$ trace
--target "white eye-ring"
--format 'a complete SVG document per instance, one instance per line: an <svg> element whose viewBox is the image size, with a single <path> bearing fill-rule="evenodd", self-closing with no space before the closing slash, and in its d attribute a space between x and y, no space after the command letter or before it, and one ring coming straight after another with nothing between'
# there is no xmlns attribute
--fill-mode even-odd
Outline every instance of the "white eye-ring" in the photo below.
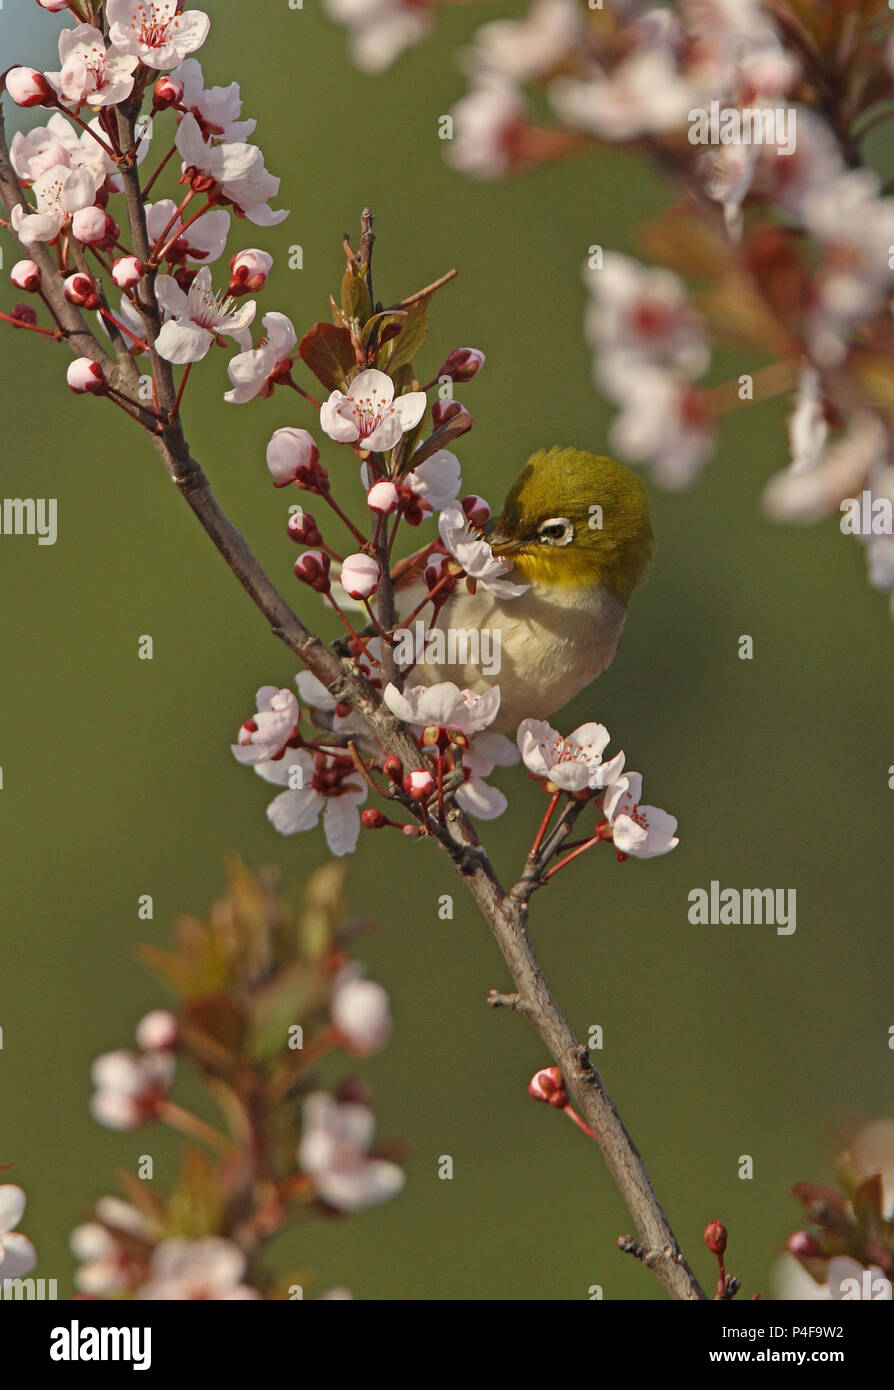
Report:
<svg viewBox="0 0 894 1390"><path fill-rule="evenodd" d="M545 520L538 526L538 537L541 543L549 544L557 546L564 546L570 543L574 537L574 525L569 519L559 517Z"/></svg>

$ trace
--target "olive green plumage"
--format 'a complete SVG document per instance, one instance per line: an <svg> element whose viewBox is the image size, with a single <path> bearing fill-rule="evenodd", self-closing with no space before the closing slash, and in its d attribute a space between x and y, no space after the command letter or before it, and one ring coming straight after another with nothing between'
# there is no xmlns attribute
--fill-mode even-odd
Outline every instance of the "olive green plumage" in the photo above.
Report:
<svg viewBox="0 0 894 1390"><path fill-rule="evenodd" d="M555 447L533 453L507 495L501 514L492 525L488 537L495 552L511 560L526 581L554 585L578 585L601 584L627 604L634 590L644 581L651 562L654 543L648 496L640 477L614 460L569 447Z"/></svg>

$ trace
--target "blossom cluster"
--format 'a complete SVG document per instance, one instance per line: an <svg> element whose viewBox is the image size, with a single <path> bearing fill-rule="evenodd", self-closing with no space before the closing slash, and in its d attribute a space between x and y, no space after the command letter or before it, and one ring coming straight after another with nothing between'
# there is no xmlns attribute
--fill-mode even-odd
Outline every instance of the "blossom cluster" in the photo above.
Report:
<svg viewBox="0 0 894 1390"><path fill-rule="evenodd" d="M612 446L626 461L649 466L660 485L676 488L692 483L716 449L716 417L747 402L796 389L787 465L782 455L764 493L765 511L774 520L801 523L832 516L859 497L866 517L885 517L849 531L865 546L869 583L894 595L894 535L891 527L894 372L890 319L894 274L894 198L870 163L865 139L891 117L894 41L890 9L881 2L806 6L787 0L691 0L646 6L614 0L588 7L576 0L533 0L523 19L485 22L459 57L469 88L454 108L446 158L472 178L493 179L611 144L636 149L673 184L684 201L646 232L650 246L669 269L649 269L611 251L587 262L585 335L593 351L595 383L620 407L609 434ZM384 26L401 41L378 46L377 70L425 32L405 0L330 0L330 13L357 34ZM698 380L707 368L710 340L776 360L780 367L708 391ZM711 282L692 308L687 281ZM539 125L534 111L550 113Z"/></svg>
<svg viewBox="0 0 894 1390"><path fill-rule="evenodd" d="M146 948L146 957L179 996L178 1010L155 1009L136 1026L136 1047L103 1054L93 1063L90 1113L104 1127L129 1134L148 1124L166 1124L189 1139L177 1183L167 1196L148 1195L139 1180L128 1184L126 1197L104 1196L71 1235L78 1291L89 1297L164 1300L236 1300L287 1297L282 1281L258 1264L259 1246L287 1225L297 1206L348 1216L389 1200L401 1191L405 1180L401 1165L374 1145L375 1119L365 1084L355 1076L325 1089L315 1071L320 1059L340 1053L355 1061L370 1057L385 1047L393 1027L388 994L345 953L341 873L322 868L307 883L303 909L296 916L268 881L234 865L228 893L216 903L207 922L183 919L172 952ZM219 1131L171 1097L179 1074L195 1072L218 1101L229 1132ZM2 1198L20 1190L0 1187L0 1232L17 1223L23 1203ZM1 1234L0 1246L18 1269L29 1247L23 1236Z"/></svg>

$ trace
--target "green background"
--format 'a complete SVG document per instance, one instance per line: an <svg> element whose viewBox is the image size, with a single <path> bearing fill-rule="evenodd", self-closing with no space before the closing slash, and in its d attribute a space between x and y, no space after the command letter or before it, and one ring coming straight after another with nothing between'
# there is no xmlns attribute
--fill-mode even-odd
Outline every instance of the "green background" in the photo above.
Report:
<svg viewBox="0 0 894 1390"><path fill-rule="evenodd" d="M888 711L894 640L884 598L866 587L862 549L830 523L802 532L770 526L756 505L765 479L785 462L784 402L742 410L725 425L717 457L691 494L653 496L659 547L651 582L635 601L619 660L560 717L563 728L595 716L645 775L648 798L679 816L681 846L668 858L619 867L607 849L583 861L534 901L533 936L554 990L579 1033L600 1023L606 1043L596 1058L683 1245L705 1280L713 1273L700 1231L714 1217L730 1226L729 1268L766 1297L774 1251L799 1221L792 1183L826 1179L839 1126L891 1110L891 948L887 892L893 750ZM203 912L221 886L226 854L282 866L291 889L326 852L321 832L282 841L264 819L270 790L234 763L227 748L260 683L291 684L296 667L227 572L135 428L104 403L66 393L64 350L7 330L0 407L6 426L3 495L58 497L61 529L55 548L3 536L2 905L0 1160L30 1196L24 1228L39 1248L39 1272L71 1288L67 1232L143 1151L155 1154L158 1182L169 1179L179 1142L160 1134L112 1135L88 1118L89 1063L99 1051L131 1044L133 1024L165 995L133 959L140 940L165 943L179 911ZM367 201L377 213L377 294L396 300L456 265L460 278L435 298L432 338L419 365L433 373L451 347L472 343L489 355L484 375L458 391L477 421L459 446L466 486L498 502L530 450L556 441L601 450L610 411L591 386L580 269L590 243L637 252L636 226L669 202L669 192L625 154L571 163L493 186L474 185L445 167L436 123L464 90L452 55L481 20L522 6L447 8L437 35L377 80L349 68L343 34L309 4L300 12L278 3L212 5L213 35L200 56L209 84L237 77L291 219L269 233L240 222L231 246L264 245L278 256L261 308L285 310L301 332L325 311L342 269L340 238ZM279 1240L282 1264L303 1269L308 1297L341 1283L365 1299L583 1299L596 1283L610 1300L663 1297L656 1280L612 1247L631 1223L595 1149L561 1116L525 1098L529 1075L549 1059L521 1018L485 1008L487 990L509 980L485 926L434 845L366 834L349 866L352 903L381 922L359 953L391 994L397 1028L388 1050L360 1068L374 1088L379 1136L408 1144L407 1188L396 1201L356 1218L308 1222ZM189 438L225 507L303 615L316 615L311 596L291 580L286 496L270 487L263 446L277 425L317 425L293 392L237 409L221 403L228 353L216 352L194 374L186 407ZM691 927L686 917L690 889L721 885L797 888L798 933L785 939L766 927ZM540 817L540 796L519 770L498 776L515 794L512 812L484 831L500 874L511 876ZM27 0L2 9L3 59L52 67L54 20ZM137 897L154 895L155 921L137 921ZM437 897L454 893L455 920L438 920ZM154 661L137 660L139 635L153 635ZM754 1180L738 1179L738 1156L753 1155ZM289 271L286 250L303 246L304 270ZM742 633L754 637L754 660L737 659ZM437 1179L442 1154L454 1157L454 1180ZM324 458L335 472L353 465L333 448Z"/></svg>

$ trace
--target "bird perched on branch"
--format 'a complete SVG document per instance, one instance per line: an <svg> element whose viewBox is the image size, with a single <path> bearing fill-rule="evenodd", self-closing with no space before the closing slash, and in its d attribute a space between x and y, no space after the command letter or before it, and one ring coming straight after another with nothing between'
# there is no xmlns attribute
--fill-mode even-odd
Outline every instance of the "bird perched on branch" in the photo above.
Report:
<svg viewBox="0 0 894 1390"><path fill-rule="evenodd" d="M502 705L492 728L512 731L524 717L549 718L606 669L616 653L632 594L644 580L651 561L654 540L647 491L638 476L611 459L577 449L558 447L533 453L510 490L498 518L476 529L457 502L441 511L441 543L449 555L433 568L429 551L398 564L394 578L398 622L408 622L406 647L417 658L406 685L450 682L479 694L498 683ZM430 590L433 601L415 612Z"/></svg>

